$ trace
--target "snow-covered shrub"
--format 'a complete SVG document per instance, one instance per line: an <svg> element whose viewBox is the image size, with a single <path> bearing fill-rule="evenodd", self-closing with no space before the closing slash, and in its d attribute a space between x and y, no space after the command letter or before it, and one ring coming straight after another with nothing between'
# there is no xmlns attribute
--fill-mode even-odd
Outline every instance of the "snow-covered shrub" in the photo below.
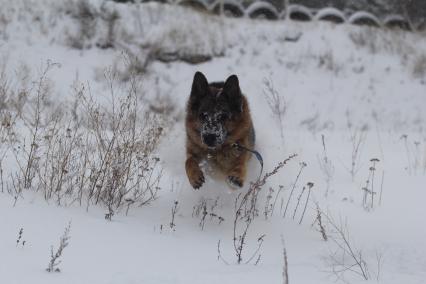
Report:
<svg viewBox="0 0 426 284"><path fill-rule="evenodd" d="M162 133L161 120L158 116L144 110L138 103L139 88L135 78L125 84L122 97L115 94L116 74L106 72L107 81L110 87L111 102L105 106L95 101L91 94L88 85L75 83L75 103L71 109L57 108L49 102L49 88L48 73L55 66L49 63L36 83L36 87L28 91L28 101L23 107L23 117L16 116L15 123L23 126L24 131L20 131L18 139L7 152L15 158L16 168L8 171L6 185L8 191L20 196L24 190L40 191L46 200L54 200L59 206L76 202L87 207L94 204L104 205L108 210L108 216L112 216L117 210L124 209L129 210L130 206L147 204L156 198L162 174L158 158L152 155Z"/></svg>

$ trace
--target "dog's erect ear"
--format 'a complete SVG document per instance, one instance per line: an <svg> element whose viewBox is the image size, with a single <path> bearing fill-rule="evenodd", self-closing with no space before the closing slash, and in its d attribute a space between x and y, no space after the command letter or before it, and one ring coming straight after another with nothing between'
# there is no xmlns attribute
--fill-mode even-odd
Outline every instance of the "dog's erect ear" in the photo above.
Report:
<svg viewBox="0 0 426 284"><path fill-rule="evenodd" d="M194 76L191 92L191 96L202 96L208 93L208 82L206 78L202 72L197 71Z"/></svg>
<svg viewBox="0 0 426 284"><path fill-rule="evenodd" d="M227 98L233 111L238 112L242 112L242 99L241 90L240 90L238 77L235 75L231 75L226 81L223 88L223 93Z"/></svg>
<svg viewBox="0 0 426 284"><path fill-rule="evenodd" d="M194 112L195 112L199 109L201 99L208 94L208 88L209 88L207 79L206 78L201 72L197 71L194 76L191 91L189 103L190 109Z"/></svg>

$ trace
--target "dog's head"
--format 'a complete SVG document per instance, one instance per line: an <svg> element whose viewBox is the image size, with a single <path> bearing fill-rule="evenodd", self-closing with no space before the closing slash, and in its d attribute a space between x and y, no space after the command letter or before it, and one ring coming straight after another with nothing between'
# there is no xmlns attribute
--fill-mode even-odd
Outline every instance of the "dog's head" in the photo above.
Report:
<svg viewBox="0 0 426 284"><path fill-rule="evenodd" d="M191 114L197 121L197 127L200 133L200 138L203 144L212 149L218 148L225 142L228 135L228 124L238 116L242 111L243 98L240 89L237 75L232 75L223 83L215 83L209 84L205 76L200 72L196 72L194 76L189 103L189 110Z"/></svg>

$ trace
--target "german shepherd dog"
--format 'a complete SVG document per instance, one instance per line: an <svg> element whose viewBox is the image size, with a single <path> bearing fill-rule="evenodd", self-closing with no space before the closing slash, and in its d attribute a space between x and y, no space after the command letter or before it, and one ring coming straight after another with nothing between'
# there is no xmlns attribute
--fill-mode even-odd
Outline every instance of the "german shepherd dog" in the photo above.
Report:
<svg viewBox="0 0 426 284"><path fill-rule="evenodd" d="M199 189L205 181L204 175L199 165L204 159L211 163L225 175L229 184L234 187L242 187L246 176L246 167L251 154L242 148L254 148L255 135L247 100L240 90L238 76L232 75L224 82L215 82L209 84L205 76L200 72L195 72L190 95L187 105L186 122L186 147L187 157L185 165L186 173L190 183L194 189Z"/></svg>

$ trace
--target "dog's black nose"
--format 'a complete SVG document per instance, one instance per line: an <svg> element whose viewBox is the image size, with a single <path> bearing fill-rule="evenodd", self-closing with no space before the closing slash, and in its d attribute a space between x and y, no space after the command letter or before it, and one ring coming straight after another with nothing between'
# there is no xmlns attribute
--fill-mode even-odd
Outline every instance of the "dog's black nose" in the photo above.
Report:
<svg viewBox="0 0 426 284"><path fill-rule="evenodd" d="M212 147L216 146L216 135L214 134L208 134L203 136L203 141L208 147Z"/></svg>

